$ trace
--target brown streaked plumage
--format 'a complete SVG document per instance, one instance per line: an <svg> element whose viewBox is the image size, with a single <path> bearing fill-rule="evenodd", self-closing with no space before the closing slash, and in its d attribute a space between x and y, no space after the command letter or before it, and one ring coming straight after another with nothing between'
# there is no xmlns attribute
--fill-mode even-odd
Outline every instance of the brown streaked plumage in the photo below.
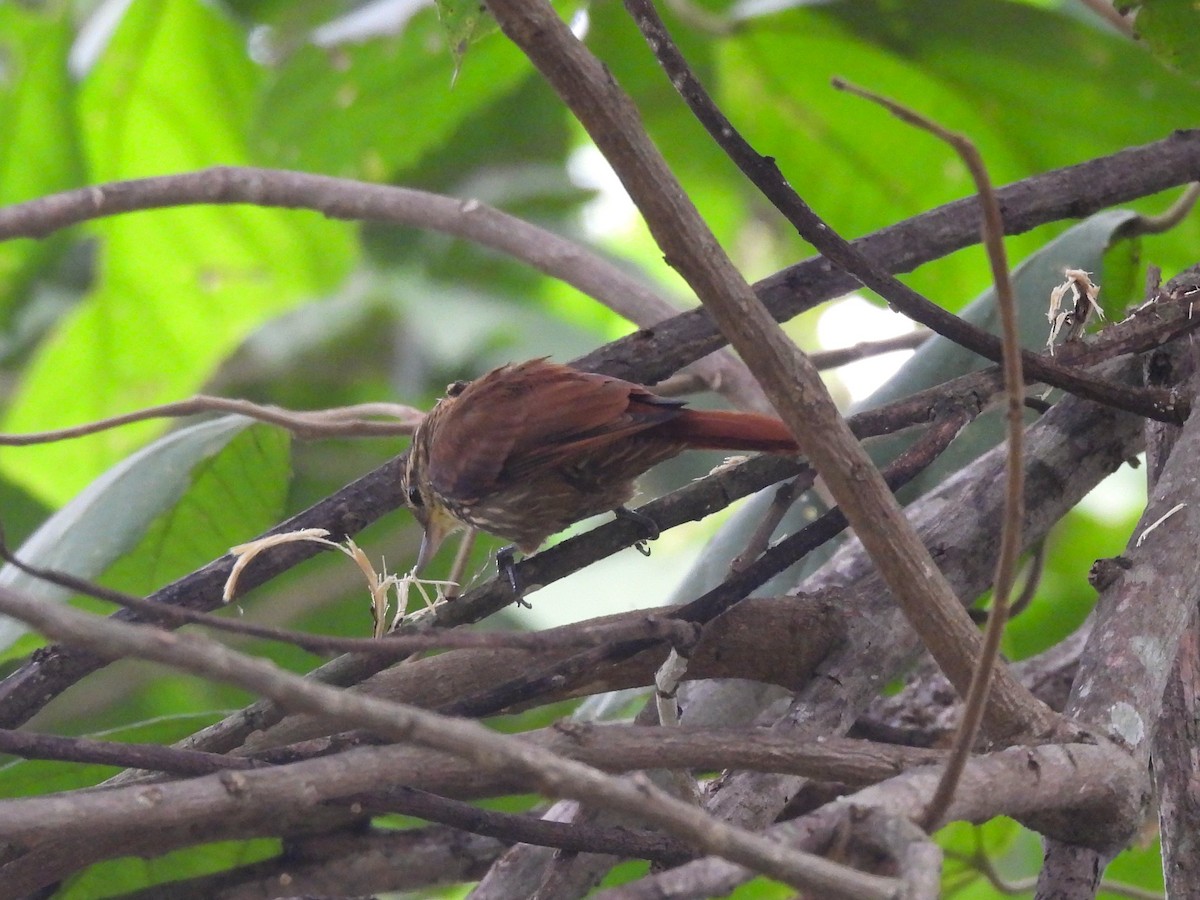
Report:
<svg viewBox="0 0 1200 900"><path fill-rule="evenodd" d="M426 531L416 569L423 569L447 534L470 525L512 541L524 554L533 553L549 536L586 517L621 507L634 496L636 478L653 466L690 448L793 453L799 451L785 424L772 417L749 413L690 410L683 402L659 397L640 385L607 376L582 372L541 358L500 367L471 382L453 384L416 429L403 471L404 489L409 506Z"/></svg>

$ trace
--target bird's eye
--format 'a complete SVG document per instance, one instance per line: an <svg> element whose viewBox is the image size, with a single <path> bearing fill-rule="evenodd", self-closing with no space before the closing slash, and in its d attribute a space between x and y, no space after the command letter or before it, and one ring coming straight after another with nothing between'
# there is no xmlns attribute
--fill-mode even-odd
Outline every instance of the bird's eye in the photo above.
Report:
<svg viewBox="0 0 1200 900"><path fill-rule="evenodd" d="M421 508L424 504L423 499L417 486L408 487L407 495L407 499L410 506L414 508Z"/></svg>
<svg viewBox="0 0 1200 900"><path fill-rule="evenodd" d="M446 396L452 398L459 396L470 383L466 381L458 380L447 385L445 393Z"/></svg>

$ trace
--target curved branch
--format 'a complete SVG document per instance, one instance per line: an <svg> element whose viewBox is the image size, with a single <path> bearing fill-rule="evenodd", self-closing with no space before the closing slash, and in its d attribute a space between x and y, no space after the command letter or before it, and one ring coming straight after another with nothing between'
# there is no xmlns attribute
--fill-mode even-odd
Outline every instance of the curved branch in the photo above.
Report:
<svg viewBox="0 0 1200 900"><path fill-rule="evenodd" d="M218 205L241 204L318 211L327 217L430 229L468 240L510 256L583 292L643 329L654 326L679 314L679 308L645 282L582 245L474 199L460 199L420 190L292 171L251 167L220 166L193 172L114 182L58 193L0 209L0 240L44 237L60 229L95 219L130 212L200 204ZM744 407L763 408L766 401L743 365L729 353L697 363L696 369L708 387Z"/></svg>

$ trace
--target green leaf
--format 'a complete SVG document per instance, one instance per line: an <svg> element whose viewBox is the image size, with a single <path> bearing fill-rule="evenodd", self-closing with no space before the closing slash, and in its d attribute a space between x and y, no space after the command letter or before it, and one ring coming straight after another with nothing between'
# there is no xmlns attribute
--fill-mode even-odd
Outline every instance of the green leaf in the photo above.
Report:
<svg viewBox="0 0 1200 900"><path fill-rule="evenodd" d="M3 427L10 431L39 430L87 421L193 394L231 351L260 323L339 282L352 260L351 229L313 214L244 207L190 207L116 217L92 226L102 243L97 286L83 304L63 320L31 362ZM244 55L244 37L208 5L194 0L151 0L131 5L105 53L84 84L82 104L86 150L95 181L194 169L208 165L246 162L244 139L259 73ZM36 455L0 451L0 471L39 496L59 504L162 427L147 422L70 443L42 446Z"/></svg>
<svg viewBox="0 0 1200 900"><path fill-rule="evenodd" d="M751 880L741 885L728 895L728 900L785 900L796 897L795 889L776 881L762 877Z"/></svg>
<svg viewBox="0 0 1200 900"><path fill-rule="evenodd" d="M862 36L936 79L989 122L997 140L1009 147L1026 171L1075 161L1163 137L1170 127L1194 124L1188 113L1200 98L1200 88L1159 67L1121 36L1071 17L1017 3L977 0L947 4L932 0L914 0L900 4L879 0L857 0L828 7L827 11ZM973 25L970 41L963 41L965 22ZM1078 60L1085 65L1064 65L1063 60Z"/></svg>
<svg viewBox="0 0 1200 900"><path fill-rule="evenodd" d="M1051 290L1064 280L1064 268L1081 269L1090 273L1103 289L1105 255L1113 241L1135 214L1127 210L1113 210L1097 214L1076 225L1018 265L1011 274L1017 305L1022 346L1035 352L1044 349L1048 331L1046 314ZM896 376L864 403L864 407L877 406L965 373L989 366L991 362L939 335L925 344L901 369ZM999 318L994 290L990 289L969 304L961 316L992 333L999 333Z"/></svg>
<svg viewBox="0 0 1200 900"><path fill-rule="evenodd" d="M1087 572L1096 559L1121 554L1137 518L1136 511L1131 515L1127 530L1120 532L1109 521L1099 521L1078 508L1073 510L1054 528L1048 539L1045 566L1032 602L1006 625L1002 649L1005 657L1014 660L1026 659L1047 649L1062 640L1078 628L1095 605L1096 591L1087 583ZM1129 502L1136 503L1135 496L1129 496Z"/></svg>
<svg viewBox="0 0 1200 900"><path fill-rule="evenodd" d="M282 510L288 477L288 438L283 432L239 416L229 416L181 429L159 440L115 466L54 515L18 551L19 559L93 580L107 571L106 584L142 595L221 554L276 522ZM51 601L63 601L69 592L7 566L0 570L1 586ZM0 617L0 647L8 647L27 630L22 623Z"/></svg>
<svg viewBox="0 0 1200 900"><path fill-rule="evenodd" d="M469 45L498 30L498 26L480 0L437 0L436 9L455 63L455 75L457 75Z"/></svg>
<svg viewBox="0 0 1200 900"><path fill-rule="evenodd" d="M850 25L833 16L800 10L749 23L742 36L722 46L720 103L757 151L775 158L785 176L813 208L843 235L856 236L974 191L968 172L952 151L923 132L895 120L883 110L830 88L830 78L841 73L852 83L876 89L883 84L891 97L929 113L935 111L938 121L973 137L996 177L1015 168L1004 146L991 139L990 130L976 103L895 52L863 40Z"/></svg>
<svg viewBox="0 0 1200 900"><path fill-rule="evenodd" d="M907 126L874 105L829 89L832 75L878 91L969 137L978 147L997 186L1042 171L1164 137L1172 127L1191 127L1200 98L1200 88L1157 65L1128 40L1057 11L997 0L906 0L854 0L792 8L761 16L746 14L744 29L721 46L718 101L759 152L772 157L809 205L850 238L975 191L956 155L934 138ZM911 276L913 284L947 307L982 289L986 272L969 251L940 261ZM1009 240L1013 257L1032 253L1045 236L1027 235Z"/></svg>
<svg viewBox="0 0 1200 900"><path fill-rule="evenodd" d="M1156 56L1165 63L1196 80L1200 80L1200 60L1196 52L1196 38L1200 31L1200 7L1192 0L1142 0L1135 23L1137 33L1151 48Z"/></svg>
<svg viewBox="0 0 1200 900"><path fill-rule="evenodd" d="M1028 832L1016 822L1007 818L999 817L980 825L957 821L937 831L935 841L946 853L942 877L942 895L960 900L982 900L996 896L995 890L975 867L962 858L973 858L978 851L984 853L994 866L1010 878L1028 875L1022 864L1026 862L1019 839Z"/></svg>
<svg viewBox="0 0 1200 900"><path fill-rule="evenodd" d="M35 10L19 4L0 4L0 205L16 203L79 185L82 173L74 106L75 90L67 70L67 57L73 38L70 19L65 8ZM4 318L32 276L60 251L63 238L41 241L28 239L0 242L0 319Z"/></svg>
<svg viewBox="0 0 1200 900"><path fill-rule="evenodd" d="M1107 320L1120 321L1128 309L1143 302L1145 286L1142 276L1143 241L1139 236L1114 242L1105 252L1102 265L1104 277L1098 301ZM1092 323L1090 330L1095 331L1103 323Z"/></svg>
<svg viewBox="0 0 1200 900"><path fill-rule="evenodd" d="M277 427L255 424L236 434L220 452L198 460L191 473L191 483L179 501L154 520L134 550L120 559L104 576L104 583L135 594L146 594L225 554L231 546L242 543L277 523L284 512L290 476L290 435Z"/></svg>
<svg viewBox="0 0 1200 900"><path fill-rule="evenodd" d="M121 894L153 885L163 885L162 891L169 893L169 883L252 864L278 855L281 849L279 839L213 842L168 853L150 859L128 857L111 860L92 866L80 875L72 878L56 896L61 900L92 900L97 897Z"/></svg>
<svg viewBox="0 0 1200 900"><path fill-rule="evenodd" d="M458 127L519 84L530 72L530 65L512 44L497 37L477 43L456 78L455 64L433 10L416 13L398 37L326 49L308 46L297 51L279 70L269 90L263 95L254 128L256 153L265 164L379 181L387 179L436 151Z"/></svg>
<svg viewBox="0 0 1200 900"><path fill-rule="evenodd" d="M1161 894L1164 889L1163 868L1163 860L1159 840L1146 840L1150 829L1144 828L1138 842L1118 855L1105 870L1104 877L1106 882L1114 882L1139 888L1151 894ZM1131 896L1127 891L1101 890L1097 895L1098 900L1122 900Z"/></svg>

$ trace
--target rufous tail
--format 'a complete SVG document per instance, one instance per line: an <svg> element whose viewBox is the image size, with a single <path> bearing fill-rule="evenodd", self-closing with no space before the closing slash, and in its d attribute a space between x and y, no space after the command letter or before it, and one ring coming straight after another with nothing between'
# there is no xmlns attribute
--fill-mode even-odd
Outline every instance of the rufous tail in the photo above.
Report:
<svg viewBox="0 0 1200 900"><path fill-rule="evenodd" d="M782 421L770 416L751 413L686 409L660 427L665 434L687 443L690 448L739 451L757 451L775 453L799 453L799 448L789 430Z"/></svg>

